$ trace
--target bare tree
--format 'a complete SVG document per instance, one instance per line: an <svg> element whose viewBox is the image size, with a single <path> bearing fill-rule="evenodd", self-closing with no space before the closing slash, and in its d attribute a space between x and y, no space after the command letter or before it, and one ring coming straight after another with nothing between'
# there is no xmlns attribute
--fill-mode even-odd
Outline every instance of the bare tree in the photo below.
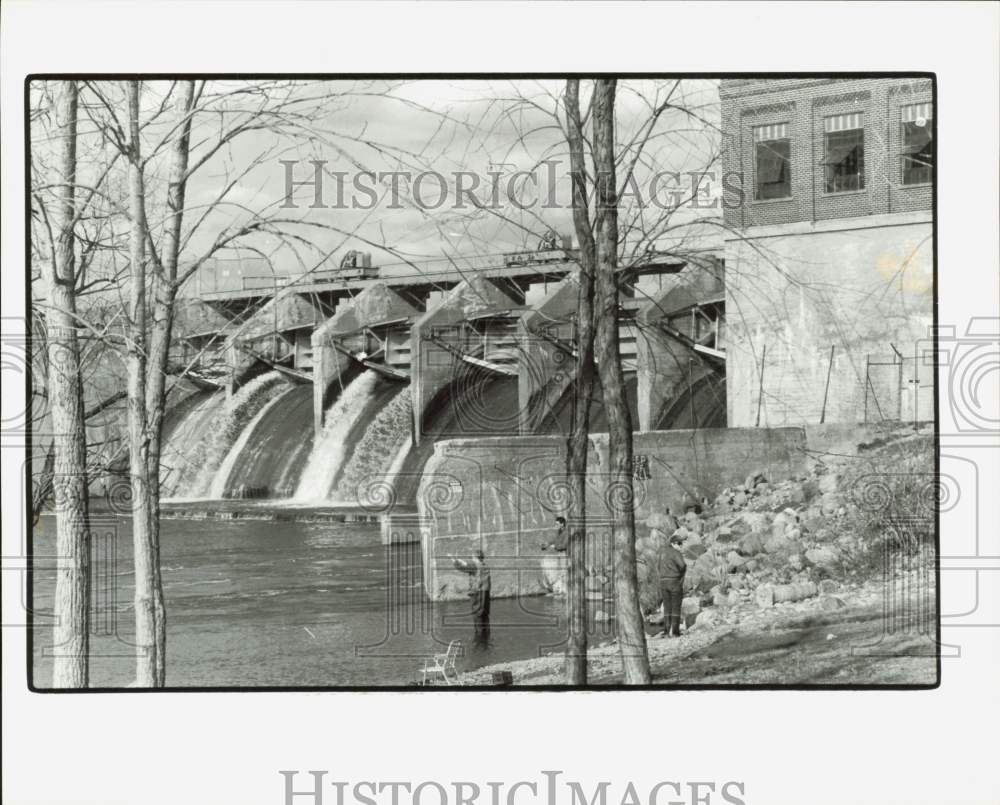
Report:
<svg viewBox="0 0 1000 805"><path fill-rule="evenodd" d="M159 657L158 622L163 611L162 587L159 583L159 555L158 536L151 519L149 464L149 432L146 406L147 368L147 324L146 243L148 233L145 214L145 186L139 123L139 81L127 81L125 86L128 106L128 134L127 153L129 169L130 265L128 321L127 325L129 462L132 488L132 521L135 571L136 665L136 684L141 687L159 687L164 684L163 661Z"/></svg>
<svg viewBox="0 0 1000 805"><path fill-rule="evenodd" d="M630 413L624 394L625 386L620 353L618 317L619 312L618 261L618 205L616 181L614 119L616 80L599 78L595 83L593 106L593 150L596 198L595 246L596 254L596 358L609 430L609 473L607 497L611 513L614 550L614 576L620 648L626 684L648 684L650 676L643 620L638 597L635 544L634 494L632 479L633 431Z"/></svg>
<svg viewBox="0 0 1000 805"><path fill-rule="evenodd" d="M567 585L568 634L565 675L567 684L584 686L587 681L587 650L586 551L587 537L586 514L586 481L591 400L594 392L595 371L594 360L594 300L595 246L588 211L584 142L579 99L579 80L570 78L566 83L565 104L573 199L572 203L574 226L579 246L579 282L576 336L577 364L571 432L567 441L566 476L570 490Z"/></svg>
<svg viewBox="0 0 1000 805"><path fill-rule="evenodd" d="M281 152L275 142L283 138L294 147L318 143L335 146L339 133L320 126L339 98L322 86L299 82L272 81L223 85L213 92L206 82L180 81L155 85L160 95L135 81L123 84L129 119L123 123L116 112L122 102L115 83L89 83L87 112L102 140L128 164L127 191L108 186L90 190L105 201L107 215L128 221L128 230L108 238L117 246L108 253L113 260L126 245L128 254L127 281L117 271L111 292L128 285L128 301L123 301L125 325L124 350L128 357L128 437L136 579L137 685L163 686L166 678L166 614L159 560L160 472L164 421L173 375L187 373L188 367L169 364L177 297L182 287L219 252L238 246L261 255L253 239L263 235L295 251L302 246L313 248L312 239L301 232L352 234L336 226L278 213L280 198L255 209L227 197L253 172ZM196 207L186 205L189 184L198 171L213 171L211 200ZM235 164L230 150L238 139L263 132L270 135L255 154ZM365 140L368 147L385 152L387 148ZM156 197L156 188L166 186L162 199ZM117 200L127 195L127 209Z"/></svg>
<svg viewBox="0 0 1000 805"><path fill-rule="evenodd" d="M40 262L48 296L45 316L48 376L47 383L53 440L52 470L56 531L57 568L55 602L53 686L59 688L86 688L89 680L89 593L90 575L88 491L83 397L81 385L75 288L76 280L74 226L76 221L75 189L76 185L78 88L73 80L55 84L52 135L56 140L56 157L49 191L52 197L51 210L42 195L35 194L36 205L48 228L51 258Z"/></svg>

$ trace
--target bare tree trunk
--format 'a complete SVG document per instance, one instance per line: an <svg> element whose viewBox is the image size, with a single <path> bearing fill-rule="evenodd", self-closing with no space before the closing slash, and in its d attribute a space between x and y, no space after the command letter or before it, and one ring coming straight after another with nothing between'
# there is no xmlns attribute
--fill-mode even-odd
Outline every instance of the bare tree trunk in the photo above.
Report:
<svg viewBox="0 0 1000 805"><path fill-rule="evenodd" d="M52 261L42 261L48 289L50 307L46 315L47 335L48 393L53 433L53 483L56 530L57 569L55 603L53 686L57 688L86 688L89 680L89 590L90 578L88 484L86 472L86 439L76 314L74 237L78 90L74 81L58 82L54 112L58 142L56 203L50 217L54 241Z"/></svg>
<svg viewBox="0 0 1000 805"><path fill-rule="evenodd" d="M567 514L569 534L567 549L568 558L567 593L568 634L565 671L567 685L585 685L587 681L586 524L586 478L589 441L589 418L595 378L594 355L594 276L595 258L594 241L588 214L583 138L579 102L579 80L569 79L566 86L566 115L573 195L573 219L579 245L580 261L576 343L577 365L572 430L567 442L567 475L571 507Z"/></svg>
<svg viewBox="0 0 1000 805"><path fill-rule="evenodd" d="M132 518L135 576L136 661L136 684L141 687L158 687L157 672L156 611L155 600L157 552L150 526L149 439L146 411L146 300L145 253L147 230L144 211L145 195L139 124L139 86L137 81L130 81L126 83L129 118L129 146L130 292L127 346L128 395L127 404L130 469L132 489Z"/></svg>
<svg viewBox="0 0 1000 805"><path fill-rule="evenodd" d="M167 199L168 215L155 286L155 302L152 315L146 393L146 410L149 441L146 476L149 493L149 530L153 556L153 603L155 615L156 675L158 687L165 684L166 641L166 611L163 595L159 556L160 495L159 474L164 416L166 404L166 380L177 289L176 284L189 156L190 118L194 94L194 82L189 81L181 83L177 109L182 122L180 136L175 139L170 148Z"/></svg>
<svg viewBox="0 0 1000 805"><path fill-rule="evenodd" d="M619 295L616 275L618 236L614 132L615 79L598 79L595 83L593 108L594 122L593 144L596 188L596 356L609 430L609 473L607 497L611 512L614 549L614 570L619 644L623 663L625 684L649 684L650 675L644 625L639 602L635 546L634 495L632 480L632 423L624 392L624 378L621 364L618 323Z"/></svg>

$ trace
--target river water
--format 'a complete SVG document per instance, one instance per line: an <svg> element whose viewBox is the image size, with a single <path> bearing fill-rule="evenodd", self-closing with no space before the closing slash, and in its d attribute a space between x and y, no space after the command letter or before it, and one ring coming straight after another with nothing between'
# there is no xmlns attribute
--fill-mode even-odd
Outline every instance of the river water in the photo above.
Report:
<svg viewBox="0 0 1000 805"><path fill-rule="evenodd" d="M377 524L164 519L161 532L161 558L168 619L167 685L171 687L348 686L408 685L418 680L424 657L443 650L450 639L461 639L464 648L458 666L464 669L561 650L564 636L563 599L549 596L494 600L489 640L476 639L466 602L428 603L423 593L419 545L382 547ZM134 587L129 519L95 513L93 527L94 580L91 685L122 688L134 680L132 599ZM46 688L51 682L52 631L47 626L54 593L54 518L44 516L34 535L34 684ZM597 623L597 639L608 638Z"/></svg>

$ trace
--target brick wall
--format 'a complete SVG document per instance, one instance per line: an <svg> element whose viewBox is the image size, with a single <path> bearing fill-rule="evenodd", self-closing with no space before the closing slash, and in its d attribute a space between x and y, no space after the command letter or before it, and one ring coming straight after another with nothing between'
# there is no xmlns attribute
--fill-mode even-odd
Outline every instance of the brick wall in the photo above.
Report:
<svg viewBox="0 0 1000 805"><path fill-rule="evenodd" d="M902 106L933 101L933 85L929 79L808 79L723 81L720 88L726 171L743 173L744 202L733 209L736 198L730 193L724 219L731 228L726 245L727 395L729 426L774 426L828 422L854 422L933 417L932 374L910 358L917 344L926 338L933 314L932 186L901 184ZM825 117L860 112L864 119L864 188L854 192L827 193L823 166ZM755 201L754 127L784 123L790 140L791 194L787 199Z"/></svg>
<svg viewBox="0 0 1000 805"><path fill-rule="evenodd" d="M901 144L901 106L932 101L933 86L929 78L893 79L842 79L723 80L720 88L726 172L743 174L744 203L732 192L727 193L726 224L740 228L803 221L812 221L932 209L931 185L903 185L899 155ZM863 191L825 194L823 166L824 117L849 112L864 113L865 158L865 186ZM754 200L755 177L753 127L787 122L791 144L791 198L778 200Z"/></svg>

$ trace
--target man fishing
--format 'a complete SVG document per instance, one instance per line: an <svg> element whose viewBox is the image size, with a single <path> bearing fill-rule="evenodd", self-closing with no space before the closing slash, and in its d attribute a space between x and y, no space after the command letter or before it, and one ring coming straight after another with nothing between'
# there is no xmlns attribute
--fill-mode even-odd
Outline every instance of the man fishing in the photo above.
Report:
<svg viewBox="0 0 1000 805"><path fill-rule="evenodd" d="M489 629L490 615L491 585L490 571L486 564L484 551L479 548L471 561L459 559L452 554L451 558L455 567L462 572L470 575L470 586L468 595L472 600L472 613L477 637L487 634Z"/></svg>

